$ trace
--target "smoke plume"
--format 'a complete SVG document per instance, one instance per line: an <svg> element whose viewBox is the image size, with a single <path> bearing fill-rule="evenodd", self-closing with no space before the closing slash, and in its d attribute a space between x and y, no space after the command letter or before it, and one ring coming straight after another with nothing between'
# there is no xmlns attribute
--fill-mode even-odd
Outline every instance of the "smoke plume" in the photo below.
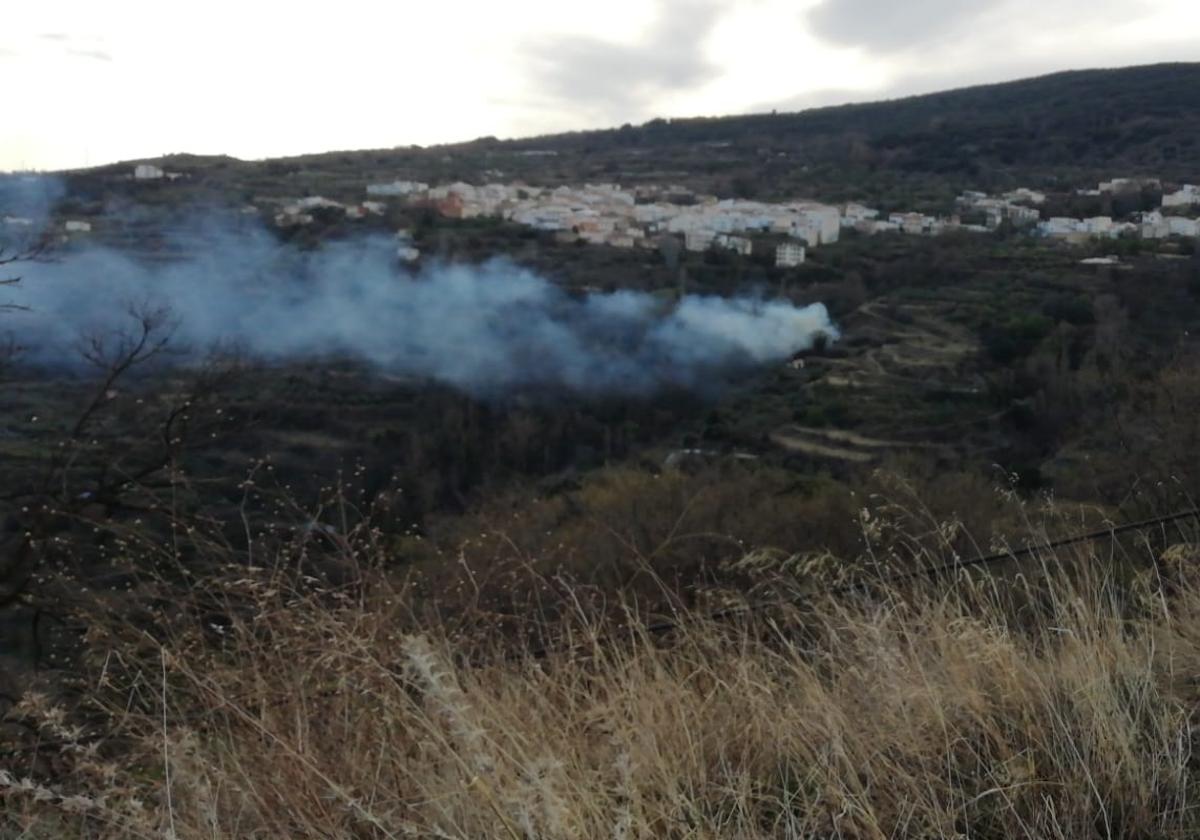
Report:
<svg viewBox="0 0 1200 840"><path fill-rule="evenodd" d="M338 242L307 253L277 242L266 230L232 233L210 227L173 244L173 259L148 262L101 247L72 248L52 261L25 264L21 286L0 290L0 297L27 309L0 320L0 332L12 331L32 363L62 365L82 335L101 334L127 326L130 307L168 307L177 325L172 344L198 352L216 343L235 343L251 355L271 362L353 357L391 373L432 379L478 395L494 395L525 387L563 388L586 393L648 393L666 386L708 389L751 367L781 360L810 347L818 335L837 336L823 304L800 308L781 301L688 296L673 304L637 291L574 295L503 258L479 265L437 264L410 271L397 266L394 241L382 235Z"/></svg>

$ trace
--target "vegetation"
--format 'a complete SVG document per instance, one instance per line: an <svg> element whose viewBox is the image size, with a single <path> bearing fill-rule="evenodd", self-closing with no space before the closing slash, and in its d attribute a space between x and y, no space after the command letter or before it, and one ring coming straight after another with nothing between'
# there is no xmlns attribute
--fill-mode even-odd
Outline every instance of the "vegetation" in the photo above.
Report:
<svg viewBox="0 0 1200 840"><path fill-rule="evenodd" d="M953 575L939 584L890 585L882 537L905 521L894 517L863 516L864 557L876 560L861 589L832 599L821 595L832 562L749 553L737 565L754 585L811 594L794 605L730 612L745 596L714 590L711 608L674 606L664 633L644 629L655 619L627 600L606 614L589 607L587 593L565 585L560 594L577 605L556 619L538 620L543 644L532 651L497 638L493 616L479 608L436 619L404 580L371 567L382 556L368 528L341 535L336 550L355 572L340 586L315 585L293 575L300 547L209 578L184 599L153 606L153 635L96 604L81 690L85 721L31 692L5 716L25 742L8 753L0 779L6 829L22 836L151 837L815 837L968 836L977 837L1194 836L1193 799L1198 791L1193 718L1199 599L1194 528L1139 544L1105 543L1040 555L1017 576L995 569ZM921 562L943 560L944 544L924 537ZM1061 527L1063 511L1024 511Z"/></svg>

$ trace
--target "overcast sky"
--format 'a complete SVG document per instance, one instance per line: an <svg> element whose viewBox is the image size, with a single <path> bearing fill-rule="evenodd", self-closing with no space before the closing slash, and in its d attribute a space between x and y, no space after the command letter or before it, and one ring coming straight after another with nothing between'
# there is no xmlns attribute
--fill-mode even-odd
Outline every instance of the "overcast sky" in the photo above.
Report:
<svg viewBox="0 0 1200 840"><path fill-rule="evenodd" d="M608 0L589 4L551 0L375 0L208 0L200 4L154 0L42 0L7 4L0 20L0 169L65 168L186 151L254 158L318 151L451 142L489 135L505 137L642 122L656 116L715 115L867 100L1072 69L1200 59L1200 0Z"/></svg>

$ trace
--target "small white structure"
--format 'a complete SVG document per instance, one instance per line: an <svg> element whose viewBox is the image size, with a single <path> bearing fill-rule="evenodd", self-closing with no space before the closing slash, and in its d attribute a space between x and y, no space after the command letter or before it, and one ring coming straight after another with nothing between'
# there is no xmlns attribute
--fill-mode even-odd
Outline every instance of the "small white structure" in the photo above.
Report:
<svg viewBox="0 0 1200 840"><path fill-rule="evenodd" d="M308 196L300 199L290 206L302 210L309 210L319 208L327 208L342 209L345 207L341 203L321 196Z"/></svg>
<svg viewBox="0 0 1200 840"><path fill-rule="evenodd" d="M1008 217L1015 226L1024 226L1036 224L1040 217L1040 211L1034 208L1012 204L1007 207Z"/></svg>
<svg viewBox="0 0 1200 840"><path fill-rule="evenodd" d="M1157 211L1142 213L1139 231L1140 236L1145 239L1158 239L1167 238L1170 234L1170 227L1161 213Z"/></svg>
<svg viewBox="0 0 1200 840"><path fill-rule="evenodd" d="M806 258L806 250L804 246L794 242L785 242L776 247L776 267L795 267L804 263Z"/></svg>
<svg viewBox="0 0 1200 840"><path fill-rule="evenodd" d="M714 231L710 230L690 230L685 232L685 248L690 251L703 251L708 249L714 241L716 235Z"/></svg>
<svg viewBox="0 0 1200 840"><path fill-rule="evenodd" d="M420 256L420 250L409 244L401 244L397 250L397 257L401 262L412 263L418 260Z"/></svg>
<svg viewBox="0 0 1200 840"><path fill-rule="evenodd" d="M135 167L133 175L135 180L159 180L165 178L165 171L158 167L150 164L140 164Z"/></svg>
<svg viewBox="0 0 1200 840"><path fill-rule="evenodd" d="M279 227L283 228L308 225L314 222L313 216L310 214L286 210L283 212L277 213L274 218L275 224Z"/></svg>
<svg viewBox="0 0 1200 840"><path fill-rule="evenodd" d="M1162 184L1157 178L1114 178L1113 180L1099 183L1099 193L1120 193L1138 191L1145 187L1156 188Z"/></svg>
<svg viewBox="0 0 1200 840"><path fill-rule="evenodd" d="M717 246L730 250L744 256L749 256L752 252L752 242L749 238L722 234L717 236L715 242Z"/></svg>
<svg viewBox="0 0 1200 840"><path fill-rule="evenodd" d="M1166 222L1170 235L1192 238L1196 238L1200 232L1200 221L1181 217L1167 217Z"/></svg>
<svg viewBox="0 0 1200 840"><path fill-rule="evenodd" d="M841 225L845 228L850 228L855 227L858 223L877 219L879 215L879 211L857 203L848 203L842 207L841 216Z"/></svg>
<svg viewBox="0 0 1200 840"><path fill-rule="evenodd" d="M422 182L398 180L390 183L372 184L366 187L367 194L372 196L391 197L408 196L428 192L429 185Z"/></svg>
<svg viewBox="0 0 1200 840"><path fill-rule="evenodd" d="M1200 204L1200 189L1195 185L1183 185L1181 189L1173 193L1164 194L1161 206L1165 208L1190 206L1196 204Z"/></svg>
<svg viewBox="0 0 1200 840"><path fill-rule="evenodd" d="M1038 224L1039 233L1047 237L1060 238L1083 232L1081 228L1082 224L1079 220L1067 217L1052 217Z"/></svg>
<svg viewBox="0 0 1200 840"><path fill-rule="evenodd" d="M64 230L69 233L87 233L92 231L92 226L89 222L78 220L67 220L64 225Z"/></svg>
<svg viewBox="0 0 1200 840"><path fill-rule="evenodd" d="M920 235L929 231L936 220L924 214L912 212L913 213L894 213L889 216L889 221L898 226L902 232L912 235Z"/></svg>
<svg viewBox="0 0 1200 840"><path fill-rule="evenodd" d="M1025 202L1037 205L1043 204L1047 198L1045 193L1026 188L1019 188L1003 195L1004 200L1010 203L1018 203Z"/></svg>

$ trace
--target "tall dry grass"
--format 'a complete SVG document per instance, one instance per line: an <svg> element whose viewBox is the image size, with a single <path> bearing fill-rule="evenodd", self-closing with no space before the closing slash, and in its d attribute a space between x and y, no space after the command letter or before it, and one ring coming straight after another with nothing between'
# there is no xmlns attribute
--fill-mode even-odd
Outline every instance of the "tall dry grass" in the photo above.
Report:
<svg viewBox="0 0 1200 840"><path fill-rule="evenodd" d="M582 612L561 622L559 645L540 658L454 625L416 622L412 601L383 579L344 593L302 594L266 572L229 581L255 608L238 610L231 624L181 620L166 640L97 630L92 708L103 712L104 739L92 741L35 694L18 711L58 748L56 775L10 753L0 774L6 830L20 837L335 838L574 838L1195 837L1199 834L1194 717L1200 695L1200 582L1188 578L1197 552L1177 548L1143 573L1118 575L1101 547L1068 557L1044 557L1007 578L984 574L715 621L682 612L678 630L663 636L618 632Z"/></svg>

